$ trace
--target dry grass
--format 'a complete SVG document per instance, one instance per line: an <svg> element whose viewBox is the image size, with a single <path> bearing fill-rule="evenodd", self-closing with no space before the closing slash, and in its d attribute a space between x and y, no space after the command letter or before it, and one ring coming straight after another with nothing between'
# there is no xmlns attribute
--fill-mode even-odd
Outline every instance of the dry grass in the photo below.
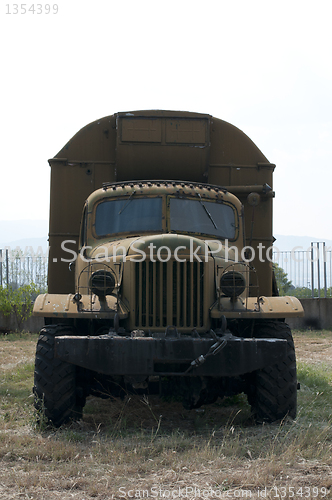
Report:
<svg viewBox="0 0 332 500"><path fill-rule="evenodd" d="M293 498L323 498L326 489L332 488L332 365L332 332L295 332L301 387L299 394L299 413L295 422L286 422L281 425L255 426L251 420L249 408L244 397L240 396L197 410L185 411L180 404L166 404L154 397L144 398L134 397L112 401L89 398L82 421L56 430L43 430L36 427L32 404L33 364L36 336L9 336L0 340L1 371L0 378L0 499L76 499L80 500L141 497L150 498L248 498L267 498L272 499ZM330 498L330 491L325 497Z"/></svg>

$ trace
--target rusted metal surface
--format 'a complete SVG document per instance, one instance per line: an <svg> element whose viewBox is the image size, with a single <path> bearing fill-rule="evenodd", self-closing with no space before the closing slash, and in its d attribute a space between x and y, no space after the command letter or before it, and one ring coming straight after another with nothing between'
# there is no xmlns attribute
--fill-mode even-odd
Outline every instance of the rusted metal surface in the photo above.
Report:
<svg viewBox="0 0 332 500"><path fill-rule="evenodd" d="M227 318L250 319L263 319L299 317L303 315L303 309L300 302L297 298L291 296L271 297L260 296L259 298L249 297L246 299L239 298L234 301L227 297L221 297L219 307L213 307L211 310L211 318L221 318L223 315Z"/></svg>
<svg viewBox="0 0 332 500"><path fill-rule="evenodd" d="M81 318L92 319L97 318L101 319L105 318L110 320L114 318L117 312L121 320L128 317L128 309L122 304L116 305L116 298L113 296L107 296L103 302L95 295L82 295L78 302L74 294L44 294L38 296L34 305L34 316L50 317L57 318Z"/></svg>

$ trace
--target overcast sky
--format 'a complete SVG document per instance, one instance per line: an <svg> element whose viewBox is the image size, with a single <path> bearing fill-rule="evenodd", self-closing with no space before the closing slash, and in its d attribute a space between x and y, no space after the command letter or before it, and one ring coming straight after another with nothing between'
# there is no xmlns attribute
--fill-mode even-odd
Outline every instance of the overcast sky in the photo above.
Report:
<svg viewBox="0 0 332 500"><path fill-rule="evenodd" d="M0 32L2 52L1 107L1 179L0 220L48 219L49 171L47 159L53 157L78 130L90 122L116 112L143 109L165 109L195 111L210 114L234 124L248 135L272 163L276 163L274 186L276 193L274 213L274 234L308 235L323 239L332 239L331 209L332 205L332 73L331 54L332 50L331 1L252 0L240 1L133 0L57 1L58 13L47 12L46 4L42 1L43 13L14 14L13 3L1 1L1 21ZM24 3L27 9L36 3Z"/></svg>

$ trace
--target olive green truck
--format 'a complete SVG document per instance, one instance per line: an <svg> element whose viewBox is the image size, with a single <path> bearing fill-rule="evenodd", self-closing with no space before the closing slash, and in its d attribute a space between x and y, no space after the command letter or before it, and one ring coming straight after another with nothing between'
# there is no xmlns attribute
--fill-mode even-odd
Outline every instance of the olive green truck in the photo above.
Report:
<svg viewBox="0 0 332 500"><path fill-rule="evenodd" d="M51 167L48 292L36 298L33 314L46 318L36 349L34 384L35 406L54 427L81 417L87 396L122 396L128 393L154 394L182 401L185 408L189 409L213 402L219 398L245 392L257 422L269 422L295 416L297 395L296 363L293 339L285 318L304 315L301 304L295 297L279 297L272 266L272 204L274 196L272 178L275 167L244 133L229 123L205 114L154 110L119 113L98 120L81 129L49 163Z"/></svg>

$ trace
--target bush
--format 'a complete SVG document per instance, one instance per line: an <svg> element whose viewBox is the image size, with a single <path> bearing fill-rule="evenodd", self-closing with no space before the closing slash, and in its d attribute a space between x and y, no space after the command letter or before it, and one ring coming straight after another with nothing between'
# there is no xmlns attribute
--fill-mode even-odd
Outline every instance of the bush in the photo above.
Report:
<svg viewBox="0 0 332 500"><path fill-rule="evenodd" d="M23 322L31 316L33 308L33 301L39 291L34 283L28 285L24 285L14 290L12 287L0 287L0 311L5 316L9 316L13 314L15 318L18 330L20 330Z"/></svg>

